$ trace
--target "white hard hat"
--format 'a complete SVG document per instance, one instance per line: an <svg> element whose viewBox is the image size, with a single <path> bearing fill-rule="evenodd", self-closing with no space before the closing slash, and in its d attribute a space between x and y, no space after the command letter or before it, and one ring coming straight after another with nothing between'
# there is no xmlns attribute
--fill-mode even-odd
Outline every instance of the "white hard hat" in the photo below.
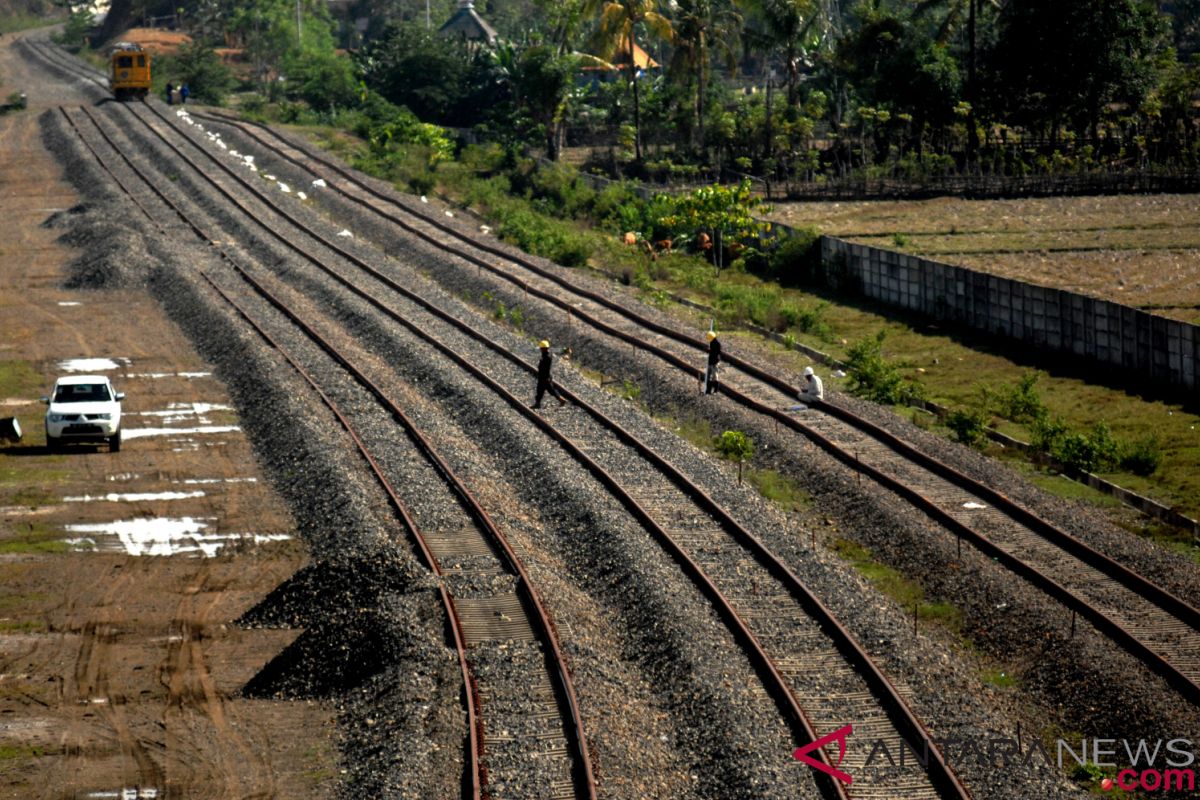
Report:
<svg viewBox="0 0 1200 800"><path fill-rule="evenodd" d="M805 367L804 371L804 375L806 376L810 376L814 375L814 371L812 367Z"/></svg>

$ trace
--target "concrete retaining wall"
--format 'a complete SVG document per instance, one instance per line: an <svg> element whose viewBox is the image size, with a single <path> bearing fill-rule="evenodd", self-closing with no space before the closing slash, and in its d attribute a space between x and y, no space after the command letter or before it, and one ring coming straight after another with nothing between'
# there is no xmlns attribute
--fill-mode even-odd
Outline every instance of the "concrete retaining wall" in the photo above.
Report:
<svg viewBox="0 0 1200 800"><path fill-rule="evenodd" d="M821 240L822 262L827 280L840 288L858 291L869 298L997 335L1012 338L1034 345L1124 368L1153 381L1196 389L1200 360L1200 330L1193 324L1175 321L1112 302L996 276L901 253L823 236Z"/></svg>

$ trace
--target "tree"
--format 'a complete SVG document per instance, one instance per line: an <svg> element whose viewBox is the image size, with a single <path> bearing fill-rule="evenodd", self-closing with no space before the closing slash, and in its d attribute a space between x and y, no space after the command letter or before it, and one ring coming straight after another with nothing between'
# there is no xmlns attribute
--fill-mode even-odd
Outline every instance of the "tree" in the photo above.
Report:
<svg viewBox="0 0 1200 800"><path fill-rule="evenodd" d="M563 124L567 108L567 103L578 67L578 59L572 56L558 54L552 45L535 45L522 52L516 61L512 82L513 90L517 103L544 132L547 156L552 161L558 160L564 129Z"/></svg>
<svg viewBox="0 0 1200 800"><path fill-rule="evenodd" d="M715 237L714 260L719 269L723 247L741 243L753 239L756 243L759 234L769 229L769 223L760 222L759 215L770 210L751 193L751 182L746 180L736 186L715 185L702 187L684 195L659 195L654 202L662 210L655 224L681 239L694 240L702 235Z"/></svg>
<svg viewBox="0 0 1200 800"><path fill-rule="evenodd" d="M640 71L637 65L636 42L638 27L643 25L659 37L669 41L673 40L673 31L670 21L656 10L656 0L585 0L585 14L599 14L598 36L602 56L611 60L614 53L622 49L628 54L629 81L632 89L633 102L635 159L640 165L643 160L641 144L641 114L638 81Z"/></svg>
<svg viewBox="0 0 1200 800"><path fill-rule="evenodd" d="M751 36L768 55L769 60L776 52L782 56L787 94L787 105L794 108L798 102L798 90L801 73L800 69L806 58L808 49L820 42L820 32L816 25L820 18L815 0L758 0L757 11L762 17L764 24L763 28L754 32Z"/></svg>
<svg viewBox="0 0 1200 800"><path fill-rule="evenodd" d="M716 451L727 460L736 461L738 465L738 482L740 486L742 482L743 465L745 461L753 456L754 450L753 441L744 433L739 431L727 430L716 440Z"/></svg>
<svg viewBox="0 0 1200 800"><path fill-rule="evenodd" d="M1090 2L1041 3L1030 0L1012 0L1001 13L997 45L990 58L995 77L997 97L1007 98L1005 109L1012 120L1030 127L1048 127L1053 142L1057 142L1059 124L1069 122L1079 131L1088 130L1095 137L1103 110L1109 103L1120 103L1136 109L1153 85L1155 52L1160 48L1166 33L1165 22L1154 5L1146 0L1094 0Z"/></svg>
<svg viewBox="0 0 1200 800"><path fill-rule="evenodd" d="M470 126L479 123L493 106L506 100L507 85L495 75L496 66L487 52L470 48L460 39L438 36L420 25L405 23L390 26L382 36L356 55L357 63L367 87L378 92L390 102L407 107L423 120L443 125Z"/></svg>
<svg viewBox="0 0 1200 800"><path fill-rule="evenodd" d="M225 97L236 84L236 80L229 68L225 65L212 49L198 42L188 42L179 48L173 55L166 58L162 72L171 76L173 82L187 84L190 94L196 101L217 105L223 103Z"/></svg>
<svg viewBox="0 0 1200 800"><path fill-rule="evenodd" d="M736 70L742 18L736 7L724 0L674 0L673 26L675 47L672 62L672 71L685 76L684 83L693 99L694 117L693 130L697 131L700 145L704 146L705 101L708 91L709 66L711 58L710 47L719 50L727 69L731 71Z"/></svg>

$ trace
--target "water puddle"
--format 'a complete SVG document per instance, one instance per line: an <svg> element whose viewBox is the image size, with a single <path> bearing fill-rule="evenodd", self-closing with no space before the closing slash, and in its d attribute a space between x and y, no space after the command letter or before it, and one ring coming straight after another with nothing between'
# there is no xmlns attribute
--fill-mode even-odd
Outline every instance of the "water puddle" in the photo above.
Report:
<svg viewBox="0 0 1200 800"><path fill-rule="evenodd" d="M140 378L157 379L177 377L182 378L200 378L212 376L212 372L167 372L165 373L133 373L125 375L128 378Z"/></svg>
<svg viewBox="0 0 1200 800"><path fill-rule="evenodd" d="M198 490L187 492L132 493L109 493L97 496L87 495L68 497L63 498L63 502L94 502L98 501L115 502L146 502L160 500L177 500L203 497L207 493Z"/></svg>
<svg viewBox="0 0 1200 800"><path fill-rule="evenodd" d="M255 483L259 480L255 477L235 477L231 478L218 478L196 479L183 479L172 481L174 483L186 485L206 485L226 483L228 484L239 483Z"/></svg>
<svg viewBox="0 0 1200 800"><path fill-rule="evenodd" d="M234 411L233 407L225 404L198 403L170 403L165 410L136 412L128 416L158 417L162 419L164 423L176 422L195 417L201 424L210 424L208 414L219 411Z"/></svg>
<svg viewBox="0 0 1200 800"><path fill-rule="evenodd" d="M72 307L81 306L83 303L76 301L60 301L56 304L61 307Z"/></svg>
<svg viewBox="0 0 1200 800"><path fill-rule="evenodd" d="M129 359L89 358L78 358L61 361L57 364L60 370L68 372L81 372L88 373L119 369L129 364Z"/></svg>
<svg viewBox="0 0 1200 800"><path fill-rule="evenodd" d="M240 426L232 425L208 425L189 428L145 428L123 429L122 438L126 440L159 436L176 436L191 435L214 434L236 432L241 430Z"/></svg>
<svg viewBox="0 0 1200 800"><path fill-rule="evenodd" d="M291 536L283 534L223 534L207 533L213 518L143 518L92 524L74 524L66 526L66 530L79 534L95 534L66 540L68 544L78 549L109 549L113 546L103 541L102 537L115 537L119 548L132 556L167 556L185 554L212 557L217 555L224 546L244 542L262 543L288 540Z"/></svg>
<svg viewBox="0 0 1200 800"><path fill-rule="evenodd" d="M92 791L77 796L88 800L156 800L160 797L158 789L150 788L123 788L118 790Z"/></svg>

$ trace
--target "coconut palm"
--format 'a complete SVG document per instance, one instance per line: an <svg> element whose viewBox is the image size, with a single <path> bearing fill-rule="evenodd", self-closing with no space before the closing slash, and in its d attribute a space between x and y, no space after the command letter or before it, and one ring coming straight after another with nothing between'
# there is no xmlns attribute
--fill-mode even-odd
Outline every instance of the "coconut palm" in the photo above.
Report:
<svg viewBox="0 0 1200 800"><path fill-rule="evenodd" d="M656 0L586 0L585 13L592 15L599 14L598 41L601 56L611 60L614 53L622 50L628 54L629 78L633 93L634 137L635 158L638 163L642 163L642 154L640 130L640 99L638 87L638 68L636 54L636 40L639 24L661 38L671 42L673 35L670 20L658 12Z"/></svg>
<svg viewBox="0 0 1200 800"><path fill-rule="evenodd" d="M736 69L739 42L743 20L740 11L728 0L671 0L674 21L675 47L671 66L673 72L686 76L684 82L691 91L695 79L694 100L694 121L693 130L697 132L700 145L704 146L704 103L707 93L711 49L717 49L728 69Z"/></svg>

